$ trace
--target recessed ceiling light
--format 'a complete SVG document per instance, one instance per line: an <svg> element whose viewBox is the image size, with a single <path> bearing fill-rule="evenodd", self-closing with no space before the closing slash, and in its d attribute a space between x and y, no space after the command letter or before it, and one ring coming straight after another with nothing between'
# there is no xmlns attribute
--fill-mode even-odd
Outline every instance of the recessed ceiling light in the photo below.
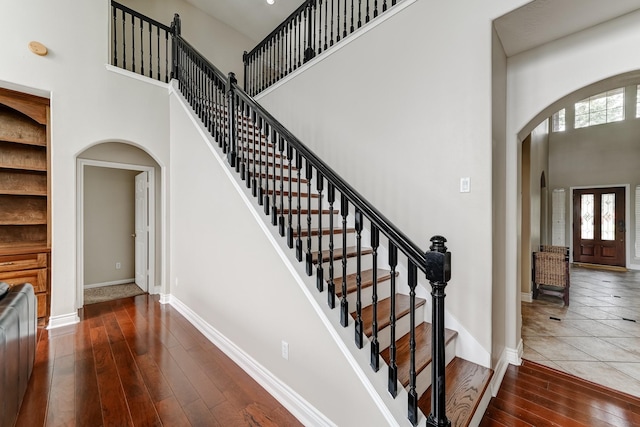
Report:
<svg viewBox="0 0 640 427"><path fill-rule="evenodd" d="M273 5L275 2L275 0L266 0L267 3L271 5Z"/></svg>

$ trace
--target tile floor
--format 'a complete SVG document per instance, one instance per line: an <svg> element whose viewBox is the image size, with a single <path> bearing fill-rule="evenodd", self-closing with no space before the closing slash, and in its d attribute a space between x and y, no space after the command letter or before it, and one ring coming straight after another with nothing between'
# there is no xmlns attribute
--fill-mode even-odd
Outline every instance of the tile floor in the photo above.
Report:
<svg viewBox="0 0 640 427"><path fill-rule="evenodd" d="M570 306L565 308L560 298L544 295L530 303L522 302L524 358L627 393L640 397L640 271L614 272L578 267L571 267L571 283Z"/></svg>

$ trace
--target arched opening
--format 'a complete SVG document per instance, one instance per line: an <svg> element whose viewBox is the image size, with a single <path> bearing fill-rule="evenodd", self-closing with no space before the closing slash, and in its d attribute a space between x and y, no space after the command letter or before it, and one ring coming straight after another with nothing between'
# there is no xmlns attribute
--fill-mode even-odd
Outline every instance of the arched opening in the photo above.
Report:
<svg viewBox="0 0 640 427"><path fill-rule="evenodd" d="M128 143L116 142L103 142L95 145L85 150L77 156L78 179L77 192L78 231L77 276L78 289L76 306L80 308L86 303L99 302L146 292L153 294L160 292L158 284L162 268L161 245L162 239L160 219L161 201L161 167L147 152Z"/></svg>
<svg viewBox="0 0 640 427"><path fill-rule="evenodd" d="M640 293L640 273L635 248L638 237L634 226L639 221L633 208L638 203L634 190L640 184L640 173L637 167L640 150L637 143L640 127L638 104L638 87L640 76L635 72L604 80L566 96L544 110L545 115L530 123L522 144L521 178L522 188L521 266L523 357L598 383L636 395L640 394L640 384L627 354L637 351L629 320L634 320L639 307L633 302ZM531 288L530 259L538 244L547 242L571 248L571 305L563 306L562 300L551 297L532 300L529 293ZM624 239L624 272L613 273L604 270L575 267L581 247L575 239L590 218L595 225L583 238L595 240L609 232L611 240ZM579 115L589 111L589 103L600 102L622 87L624 118L601 122L599 116L591 124ZM610 197L611 189L621 189L624 193L614 201L621 211L607 210L598 198ZM581 194L596 194L594 211L581 215ZM609 216L610 230L606 231L592 216ZM557 126L557 113L563 111L563 126ZM603 263L597 263L598 267L610 269ZM536 161L534 152L542 153ZM533 215L539 215L539 221L532 219Z"/></svg>

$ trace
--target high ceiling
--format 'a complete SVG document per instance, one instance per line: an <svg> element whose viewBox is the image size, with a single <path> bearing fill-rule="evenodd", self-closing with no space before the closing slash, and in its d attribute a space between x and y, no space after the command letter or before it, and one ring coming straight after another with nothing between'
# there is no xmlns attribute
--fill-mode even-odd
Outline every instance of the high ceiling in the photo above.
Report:
<svg viewBox="0 0 640 427"><path fill-rule="evenodd" d="M508 56L513 55L631 12L640 8L640 0L535 0L495 20L496 29ZM204 12L224 22L257 42L260 41L299 6L304 0L275 0L274 5L268 5L265 0L185 0Z"/></svg>

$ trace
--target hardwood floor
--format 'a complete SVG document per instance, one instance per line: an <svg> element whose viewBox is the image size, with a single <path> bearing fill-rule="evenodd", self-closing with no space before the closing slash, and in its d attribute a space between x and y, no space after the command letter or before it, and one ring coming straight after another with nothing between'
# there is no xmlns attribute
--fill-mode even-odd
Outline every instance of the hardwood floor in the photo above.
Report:
<svg viewBox="0 0 640 427"><path fill-rule="evenodd" d="M640 399L633 396L604 387L536 363L525 360L522 366L509 366L497 396L492 399L480 425L481 427L498 426L612 426L619 427L640 425Z"/></svg>
<svg viewBox="0 0 640 427"><path fill-rule="evenodd" d="M46 426L234 426L264 427L301 425L290 413L169 305L159 305L157 297L143 295L135 297L85 306L79 324L52 330L39 329L35 367L15 426L29 427Z"/></svg>

